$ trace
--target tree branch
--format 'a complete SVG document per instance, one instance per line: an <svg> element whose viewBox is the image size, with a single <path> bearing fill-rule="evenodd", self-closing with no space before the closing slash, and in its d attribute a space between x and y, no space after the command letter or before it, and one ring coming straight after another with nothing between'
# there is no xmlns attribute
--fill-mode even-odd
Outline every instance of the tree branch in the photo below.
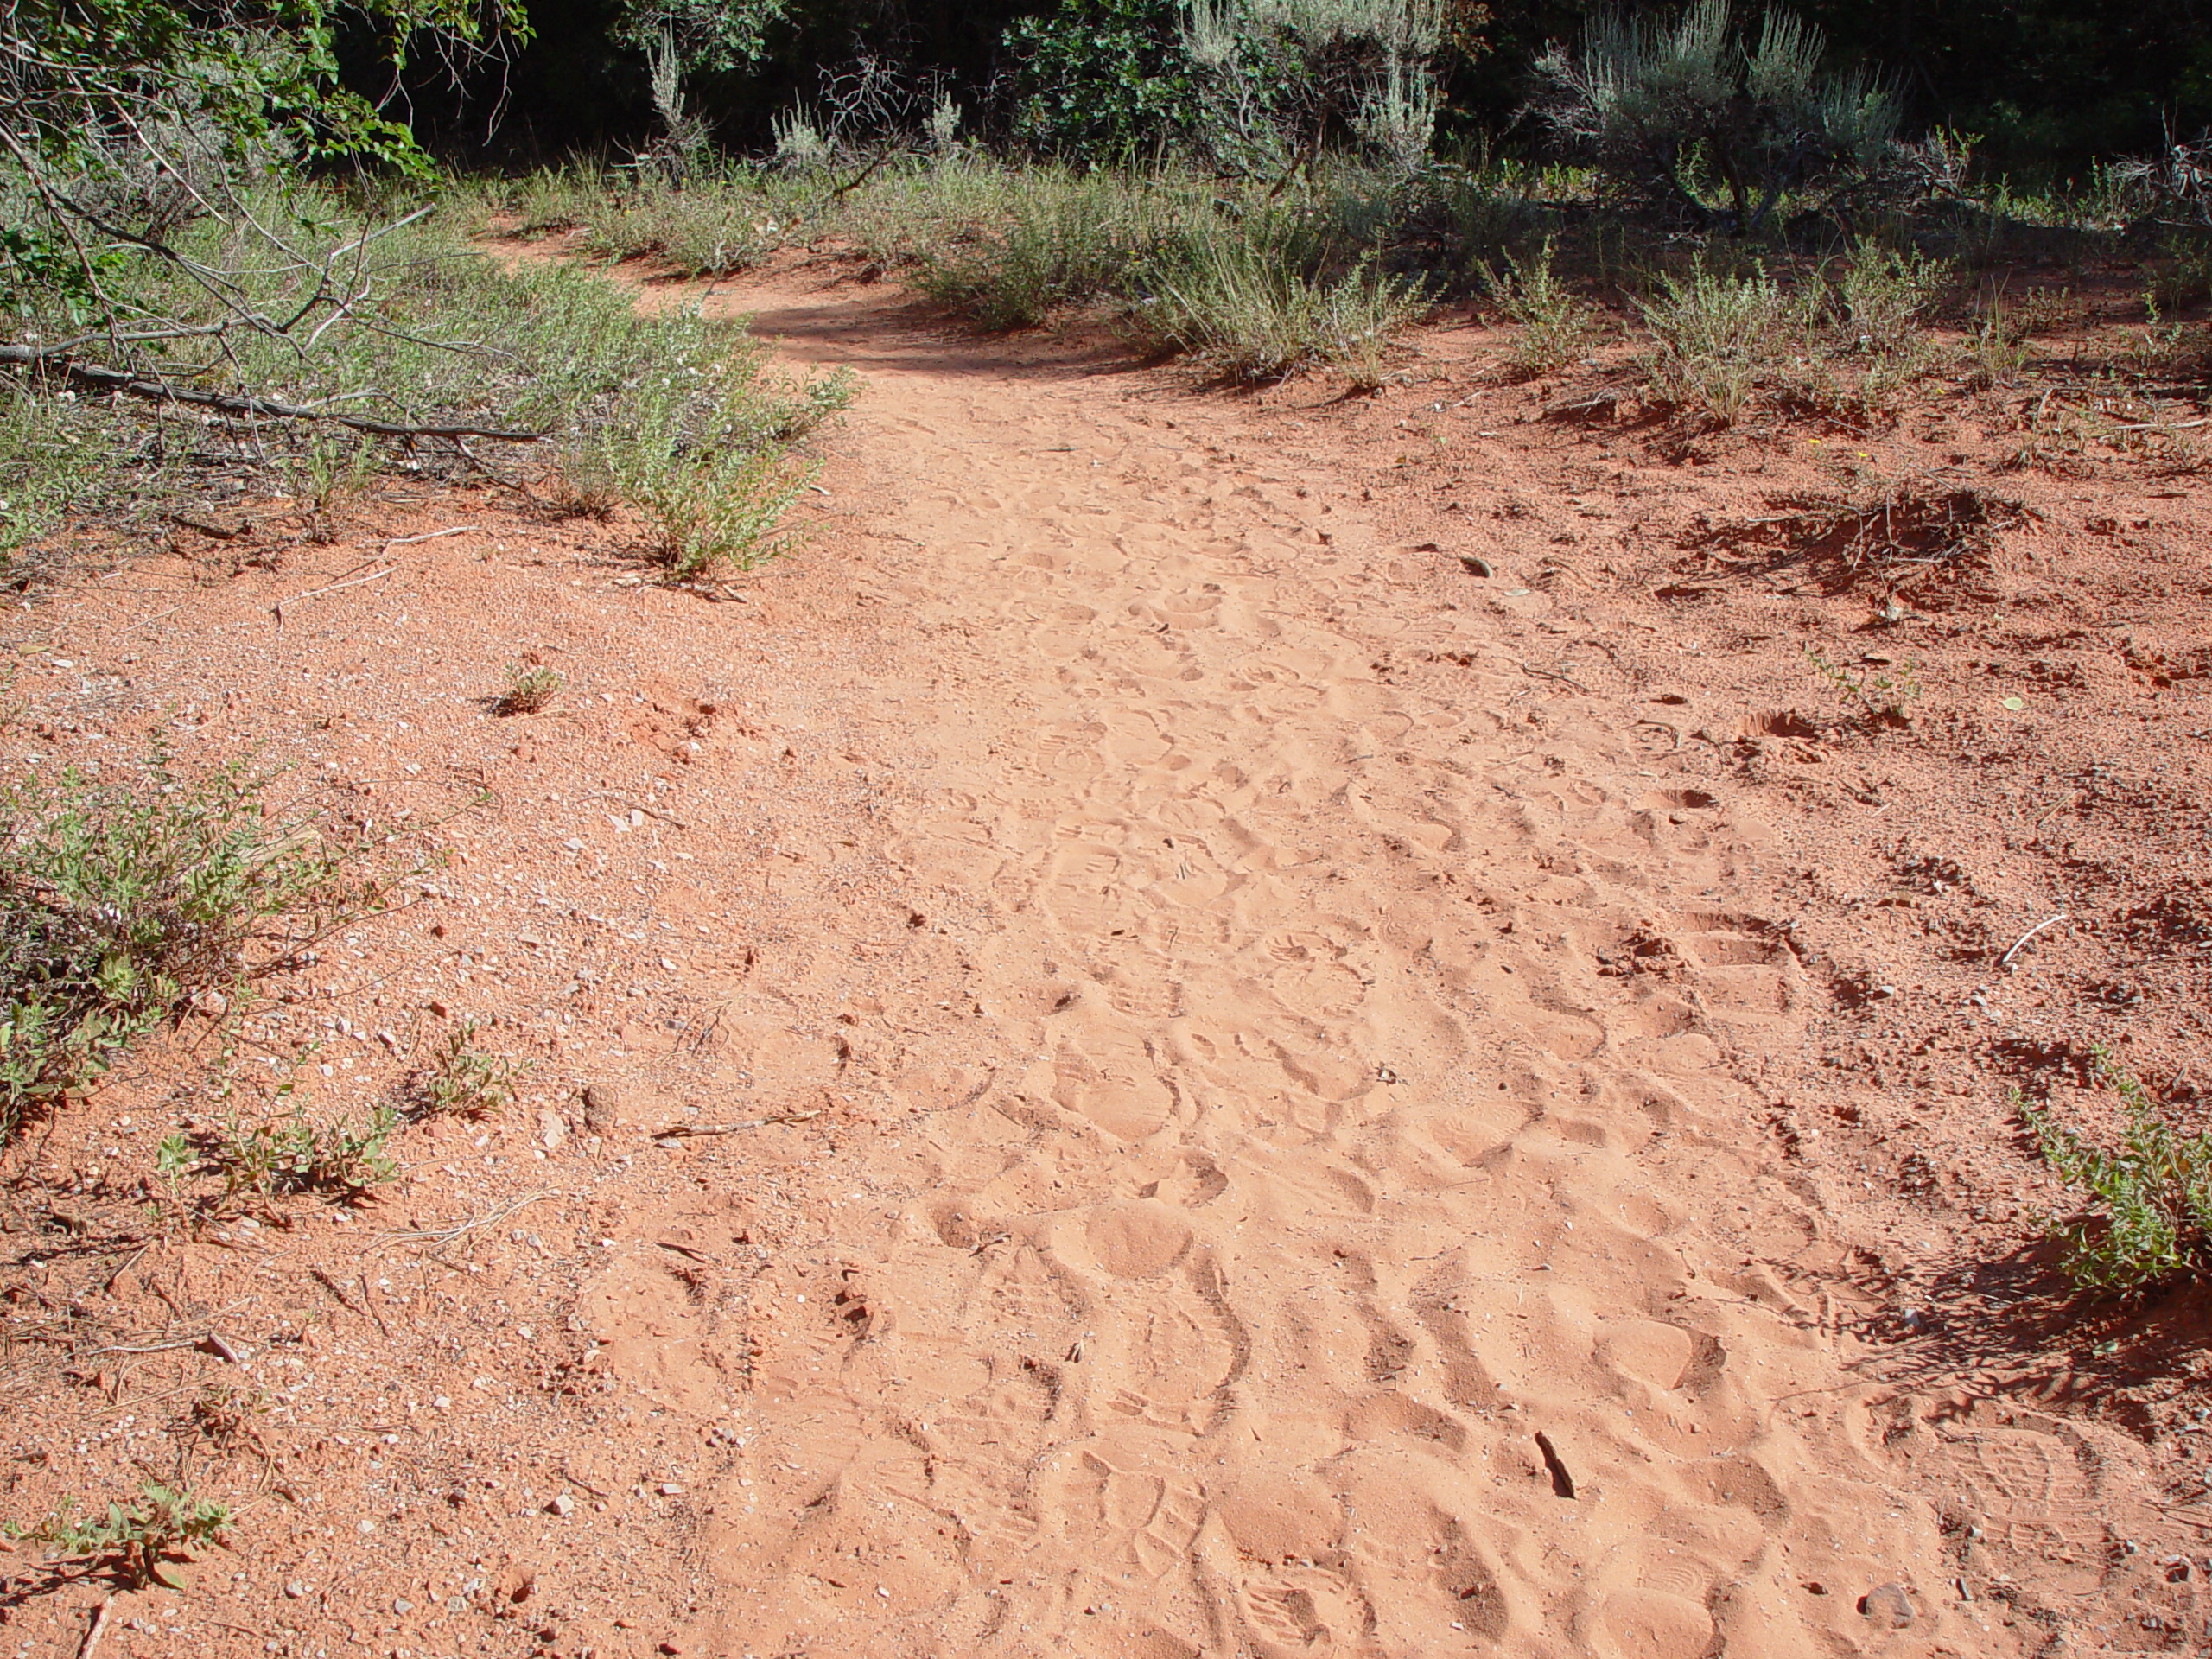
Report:
<svg viewBox="0 0 2212 1659"><path fill-rule="evenodd" d="M397 437L474 437L512 442L542 442L543 433L459 424L438 425L404 424L340 414L263 397L193 391L108 367L77 362L66 354L28 346L0 344L0 364L61 374L72 382L95 391L201 408L238 418L323 421L372 435Z"/></svg>

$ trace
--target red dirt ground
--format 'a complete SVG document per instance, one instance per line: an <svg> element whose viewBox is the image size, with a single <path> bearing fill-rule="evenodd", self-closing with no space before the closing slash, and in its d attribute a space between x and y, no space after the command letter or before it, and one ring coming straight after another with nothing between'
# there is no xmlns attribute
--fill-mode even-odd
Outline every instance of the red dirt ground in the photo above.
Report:
<svg viewBox="0 0 2212 1659"><path fill-rule="evenodd" d="M2096 1046L2190 1123L2205 1112L2212 516L2190 456L2098 449L2014 464L2023 394L1940 389L1880 434L1773 421L1704 434L1637 407L1618 373L1509 385L1493 333L1446 320L1413 337L1401 380L1367 397L1313 380L1230 397L1079 335L981 342L833 266L798 264L715 289L798 365L855 364L864 383L791 557L708 594L657 586L622 522L556 521L493 489L366 502L322 543L272 503L232 542L181 531L168 555L88 563L6 625L24 709L0 737L0 766L114 760L164 729L186 765L261 753L314 810L449 851L412 904L349 935L225 1030L202 1018L11 1152L5 1216L5 1512L22 1522L178 1478L236 1509L228 1543L143 1592L17 1547L0 1605L0 1652L101 1653L337 1654L1975 1654L2197 1651L2208 1629L2207 1332L2193 1292L2127 1305L2068 1296L2038 1221L2063 1204L2006 1100L2012 1087L2109 1122ZM194 1225L162 1204L155 1142L273 1104L288 1077L319 1115L388 1098L462 1016L532 1070L505 1116L404 1129L401 1181L356 1206L252 1201ZM490 705L526 652L566 678L546 713L501 718ZM1910 680L1898 718L1876 719L1845 681ZM1887 518L1837 522L1838 503L1888 493Z"/></svg>

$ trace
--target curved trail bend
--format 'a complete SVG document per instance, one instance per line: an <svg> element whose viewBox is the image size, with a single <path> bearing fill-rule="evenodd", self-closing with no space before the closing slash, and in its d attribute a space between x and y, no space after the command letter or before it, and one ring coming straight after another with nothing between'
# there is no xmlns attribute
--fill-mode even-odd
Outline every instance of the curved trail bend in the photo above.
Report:
<svg viewBox="0 0 2212 1659"><path fill-rule="evenodd" d="M846 524L804 556L837 560L885 621L888 671L839 694L912 758L897 798L852 834L912 905L909 930L962 975L925 1004L893 985L922 945L874 939L824 891L811 925L868 1010L912 1007L894 1046L785 1041L765 991L730 1015L760 1065L869 1090L910 1114L855 1166L817 1245L848 1290L802 1304L766 1274L749 1309L751 1353L702 1359L700 1405L737 1411L746 1449L698 1502L710 1579L684 1650L735 1654L1600 1655L1635 1659L2012 1650L2015 1633L1955 1597L1937 1511L1883 1452L1883 1391L1856 1375L1832 1319L1768 1270L1823 1236L1819 1195L1781 1179L1727 1056L1796 1042L1802 972L1775 931L1726 898L1759 831L1667 790L1664 737L1561 683L1530 676L1524 601L1382 544L1351 490L1318 469L1204 442L1201 399L938 334L877 290L804 288L725 289L792 361L855 365L865 383L829 479ZM1663 931L1679 955L1666 974L1609 973L1598 951ZM1385 657L1454 664L1447 694L1395 686Z"/></svg>

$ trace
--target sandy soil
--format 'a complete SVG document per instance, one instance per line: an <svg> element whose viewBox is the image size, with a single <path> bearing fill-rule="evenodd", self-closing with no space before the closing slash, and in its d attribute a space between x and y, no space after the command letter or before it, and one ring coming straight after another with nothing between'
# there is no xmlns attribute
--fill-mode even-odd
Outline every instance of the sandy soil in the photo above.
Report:
<svg viewBox="0 0 2212 1659"><path fill-rule="evenodd" d="M2143 1075L2184 1103L2202 899L2177 874L2201 839L2202 686L2202 553L2101 557L2105 586L2166 572L2125 652L2080 623L2084 673L2014 711L1959 664L2072 661L2025 578L2075 545L2056 501L1974 555L1992 591L1968 603L1891 580L1871 613L1851 582L1758 556L1770 499L1824 477L1800 433L1700 456L1625 412L1546 423L1560 388L1498 385L1474 330L1429 334L1410 383L1372 401L1300 385L1239 405L1081 340L967 340L887 290L800 267L719 290L792 360L861 371L801 553L713 602L637 581L619 526L529 518L493 493L383 504L335 542L195 539L14 613L27 707L0 759L118 753L165 720L188 760L264 746L359 821L411 819L457 855L419 904L349 938L245 1026L228 1101L167 1052L17 1154L8 1218L11 1515L185 1472L240 1515L181 1594L10 1562L8 1651L75 1654L101 1606L103 1653L651 1655L1986 1655L2192 1650L2207 1622L2185 1316L2080 1312L2031 1246L2042 1185L2004 1112L2005 1080L2073 1080L2101 1019L2139 1033ZM149 1216L151 1143L177 1119L267 1103L304 1037L323 1042L297 1073L318 1112L378 1099L462 1015L534 1067L520 1107L493 1123L410 1126L397 1191L356 1210L264 1205L194 1231ZM1798 645L1916 661L1929 693L1904 734L1851 718ZM1982 810L2039 764L2077 820L2068 842ZM531 651L569 677L547 714L494 716L503 665ZM2150 937L2171 946L2146 1005L2091 995ZM2084 925L2156 880L2173 901L2134 936ZM2127 523L2150 476L2098 484L2093 517ZM2014 975L1993 963L2048 908L2069 912ZM1857 453L1917 466L1915 429Z"/></svg>

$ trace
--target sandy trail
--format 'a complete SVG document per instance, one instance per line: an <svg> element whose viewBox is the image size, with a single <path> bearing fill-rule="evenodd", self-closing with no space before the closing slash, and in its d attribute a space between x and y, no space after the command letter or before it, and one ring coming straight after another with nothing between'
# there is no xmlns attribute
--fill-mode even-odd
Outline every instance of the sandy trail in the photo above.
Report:
<svg viewBox="0 0 2212 1659"><path fill-rule="evenodd" d="M1781 1178L1726 1058L1796 1041L1801 969L1771 927L1729 908L1731 870L1760 855L1757 830L1668 787L1668 737L1528 671L1500 618L1541 596L1449 597L1426 562L1391 553L1338 481L1198 442L1172 393L940 335L871 289L725 291L793 360L855 365L866 384L830 480L855 530L808 556L853 559L861 591L904 623L903 661L849 696L912 740L906 802L854 833L905 874L916 927L943 931L966 980L906 1042L887 1093L914 1116L866 1160L819 1244L847 1288L804 1303L768 1274L754 1288L745 1450L699 1501L712 1580L683 1650L720 1652L1704 1656L2012 1650L2015 1635L1955 1596L1937 1512L1883 1451L1883 1390L1853 1375L1850 1346L1760 1263L1797 1255L1823 1235L1821 1193ZM1955 1459L2005 1464L2056 1540L2089 1525L2090 1497L2032 1433L2010 1450L1962 1433ZM1450 702L1396 689L1374 664L1380 647L1465 663ZM1597 950L1643 931L1675 941L1672 975L1608 976ZM777 1058L785 1080L853 1078L872 1058L815 1047ZM732 1028L769 1033L778 1011L756 995ZM654 1340L678 1352L687 1316L667 1304Z"/></svg>

